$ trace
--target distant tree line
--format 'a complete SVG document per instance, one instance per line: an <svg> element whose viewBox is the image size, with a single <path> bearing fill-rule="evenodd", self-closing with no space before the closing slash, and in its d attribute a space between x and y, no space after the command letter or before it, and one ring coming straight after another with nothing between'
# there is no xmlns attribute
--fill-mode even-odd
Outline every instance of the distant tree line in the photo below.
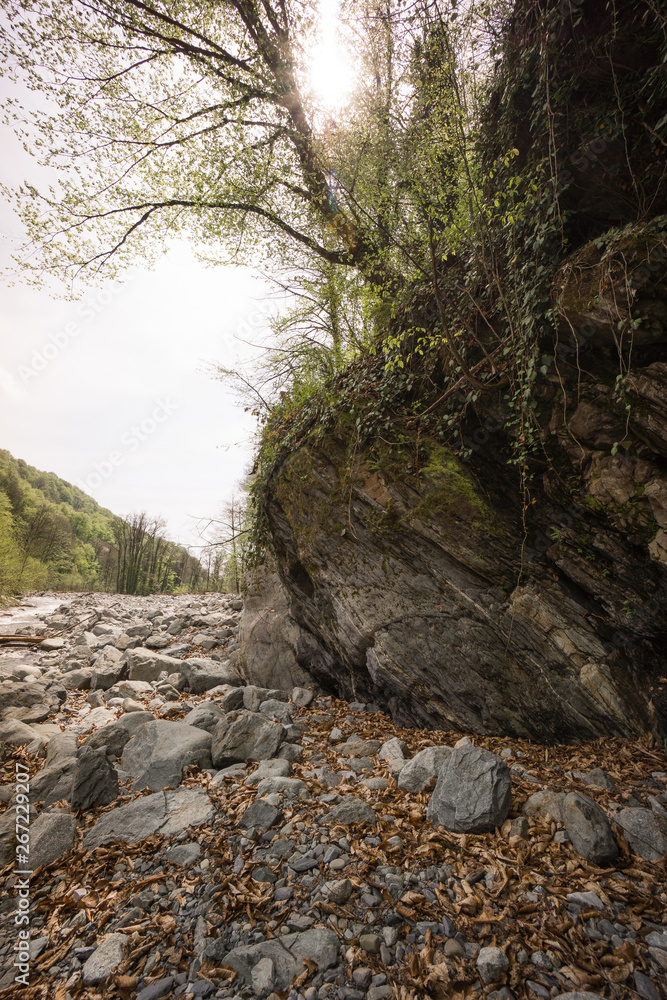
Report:
<svg viewBox="0 0 667 1000"><path fill-rule="evenodd" d="M47 589L62 590L97 590L144 594L157 592L194 591L204 589L209 575L196 557L163 536L166 524L158 518L151 518L145 513L133 514L124 519L101 507L81 490L51 473L42 472L0 449L0 595Z"/></svg>

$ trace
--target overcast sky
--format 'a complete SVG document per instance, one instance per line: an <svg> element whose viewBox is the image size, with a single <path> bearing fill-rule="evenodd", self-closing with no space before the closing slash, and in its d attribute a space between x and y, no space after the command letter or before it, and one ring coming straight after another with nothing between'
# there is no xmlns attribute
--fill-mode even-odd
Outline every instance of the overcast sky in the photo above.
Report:
<svg viewBox="0 0 667 1000"><path fill-rule="evenodd" d="M197 262L186 243L178 245L152 271L137 269L122 285L100 281L98 288L87 287L79 302L65 302L19 282L10 288L11 255L25 242L18 218L0 202L0 446L39 469L52 472L82 489L119 516L142 510L166 518L168 537L191 547L201 543L197 521L213 517L237 489L251 463L255 422L237 403L229 387L213 380L205 367L214 361L233 368L235 360L255 353L240 340L262 341L267 333L267 318L275 308L265 285L249 268L206 268ZM313 55L312 85L324 107L337 114L349 95L355 71L337 35L339 0L319 0L320 31ZM40 170L9 128L0 126L0 179L15 186L26 179L42 190L50 183L49 172ZM14 93L11 82L0 81L0 99ZM22 98L29 108L33 97L24 91Z"/></svg>
<svg viewBox="0 0 667 1000"><path fill-rule="evenodd" d="M217 361L230 365L237 354L248 350L234 337L265 332L267 307L261 283L247 268L206 268L195 261L186 244L175 247L152 271L136 270L123 285L101 281L98 288L86 288L79 303L64 302L18 282L13 288L5 269L11 265L11 251L21 243L20 224L9 208L0 207L0 267L3 271L0 293L0 446L40 469L50 471L85 490L93 499L120 515L140 510L167 518L169 538L191 546L199 541L195 518L213 516L242 479L251 459L254 422L236 403L229 389L204 371L206 364ZM14 182L38 176L37 169L8 129L0 130L1 178Z"/></svg>

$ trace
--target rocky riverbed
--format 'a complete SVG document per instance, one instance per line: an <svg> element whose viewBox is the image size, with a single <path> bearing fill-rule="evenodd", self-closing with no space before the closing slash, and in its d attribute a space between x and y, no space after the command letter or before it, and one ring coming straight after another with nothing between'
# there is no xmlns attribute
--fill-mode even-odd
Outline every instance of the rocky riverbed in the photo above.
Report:
<svg viewBox="0 0 667 1000"><path fill-rule="evenodd" d="M494 1000L548 998L570 994L655 1000L667 997L667 762L650 737L636 742L614 738L547 748L528 741L400 728L373 705L343 702L304 687L281 691L246 683L237 668L241 599L234 595L135 597L89 594L32 597L29 608L6 613L2 630L48 636L38 647L0 649L0 863L6 892L0 901L0 996L74 998L193 997L352 1000L490 997ZM20 885L16 838L16 762L30 775L30 986L15 982Z"/></svg>

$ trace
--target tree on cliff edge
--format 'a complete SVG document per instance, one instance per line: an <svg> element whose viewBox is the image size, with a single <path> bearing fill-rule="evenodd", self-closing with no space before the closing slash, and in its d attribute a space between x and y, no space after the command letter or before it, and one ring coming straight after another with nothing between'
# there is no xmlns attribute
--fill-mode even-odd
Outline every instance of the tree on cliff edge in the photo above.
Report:
<svg viewBox="0 0 667 1000"><path fill-rule="evenodd" d="M37 93L37 111L26 117L19 104L8 103L22 125L25 144L51 166L64 167L61 183L46 197L27 184L13 194L38 252L32 268L58 270L69 276L107 264L113 271L136 255L139 246L147 256L168 237L185 232L202 245L233 248L246 244L279 246L292 240L329 263L357 266L373 281L382 277L377 234L365 223L362 214L336 196L325 150L318 138L300 88L299 68L316 13L315 5L276 0L169 0L73 0L64 4L49 0L5 0L2 54L11 74Z"/></svg>

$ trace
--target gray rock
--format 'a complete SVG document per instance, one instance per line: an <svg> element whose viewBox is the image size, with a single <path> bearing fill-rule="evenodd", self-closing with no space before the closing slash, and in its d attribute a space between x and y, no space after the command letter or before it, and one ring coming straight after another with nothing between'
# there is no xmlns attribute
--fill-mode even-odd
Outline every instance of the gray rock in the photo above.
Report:
<svg viewBox="0 0 667 1000"><path fill-rule="evenodd" d="M121 760L121 769L133 777L133 789L150 788L155 791L168 787L176 787L180 782L186 767L194 763L201 768L211 767L211 734L182 722L172 722L165 720L153 720L140 728L124 748Z"/></svg>
<svg viewBox="0 0 667 1000"><path fill-rule="evenodd" d="M349 795L344 797L319 821L326 825L334 825L338 824L349 825L357 823L376 824L376 816L370 805L365 800Z"/></svg>
<svg viewBox="0 0 667 1000"><path fill-rule="evenodd" d="M135 712L122 715L118 720L100 729L87 738L82 744L92 749L99 749L104 748L106 752L116 757L120 757L128 741L146 724L156 720L151 712Z"/></svg>
<svg viewBox="0 0 667 1000"><path fill-rule="evenodd" d="M379 750L377 755L379 759L390 761L395 760L406 760L409 754L409 749L405 743L396 736L384 742Z"/></svg>
<svg viewBox="0 0 667 1000"><path fill-rule="evenodd" d="M262 714L243 711L238 713L233 713L220 723L213 734L211 753L214 766L220 768L243 761L259 761L274 757L284 737L285 731L281 724L268 721Z"/></svg>
<svg viewBox="0 0 667 1000"><path fill-rule="evenodd" d="M91 683L93 674L93 670L87 666L80 668L76 668L66 673L62 678L62 682L67 691L80 690L84 691L91 689Z"/></svg>
<svg viewBox="0 0 667 1000"><path fill-rule="evenodd" d="M575 892L567 894L566 899L572 905L580 909L589 909L593 907L599 910L604 910L604 905L597 894L591 890L586 892Z"/></svg>
<svg viewBox="0 0 667 1000"><path fill-rule="evenodd" d="M122 653L113 646L109 645L104 648L95 661L90 680L90 688L94 690L98 689L107 690L128 675L128 665L126 661L121 659Z"/></svg>
<svg viewBox="0 0 667 1000"><path fill-rule="evenodd" d="M201 846L197 843L174 845L168 849L165 856L168 861L186 867L194 865L201 855Z"/></svg>
<svg viewBox="0 0 667 1000"><path fill-rule="evenodd" d="M238 825L241 829L260 828L265 831L271 828L283 816L279 809L262 799L256 799L244 812L240 817L238 821Z"/></svg>
<svg viewBox="0 0 667 1000"><path fill-rule="evenodd" d="M127 713L139 712L143 713L144 707L142 703L130 698L124 698L122 704L122 710L124 714Z"/></svg>
<svg viewBox="0 0 667 1000"><path fill-rule="evenodd" d="M34 776L30 784L31 790L31 803L34 805L40 802L47 807L63 799L71 801L74 780L77 764L76 758L73 756L56 763L48 764Z"/></svg>
<svg viewBox="0 0 667 1000"><path fill-rule="evenodd" d="M294 687L291 694L291 701L299 707L308 707L312 702L314 697L314 693L311 688Z"/></svg>
<svg viewBox="0 0 667 1000"><path fill-rule="evenodd" d="M0 744L6 744L10 746L27 746L30 753L36 753L43 749L47 744L46 740L27 724L19 720L10 720L0 722Z"/></svg>
<svg viewBox="0 0 667 1000"><path fill-rule="evenodd" d="M199 826L214 819L215 809L204 789L183 788L174 791L160 792L138 798L103 815L94 826L84 834L84 848L88 850L116 840L132 843L139 841L155 833L171 836L177 835L190 826Z"/></svg>
<svg viewBox="0 0 667 1000"><path fill-rule="evenodd" d="M240 687L236 687L224 694L221 704L222 708L225 713L240 709L244 704L244 688Z"/></svg>
<svg viewBox="0 0 667 1000"><path fill-rule="evenodd" d="M556 792L549 790L542 790L530 796L524 804L523 811L526 815L531 817L537 815L544 819L549 814L556 823L563 822L564 818L563 812L565 796L565 793Z"/></svg>
<svg viewBox="0 0 667 1000"><path fill-rule="evenodd" d="M372 954L378 954L380 951L382 943L382 939L380 935L375 933L367 933L359 935L359 946L366 952Z"/></svg>
<svg viewBox="0 0 667 1000"><path fill-rule="evenodd" d="M289 777L291 770L291 765L289 761L276 758L274 759L261 761L258 766L257 770L250 775L245 780L245 784L252 787L258 785L261 780L267 777Z"/></svg>
<svg viewBox="0 0 667 1000"><path fill-rule="evenodd" d="M289 989L296 978L305 968L304 963L305 959L310 959L316 963L319 970L323 971L337 964L339 943L337 935L332 930L321 928L314 928L305 931L290 934L254 945L237 947L226 954L224 959L225 963L235 969L244 983L252 986L252 970L263 959L268 958L273 962L274 976L273 989L278 990Z"/></svg>
<svg viewBox="0 0 667 1000"><path fill-rule="evenodd" d="M271 685L290 692L295 686L309 687L313 680L300 664L297 652L301 638L307 635L291 616L283 586L273 566L268 565L248 571L243 580L245 603L240 623L239 636L240 643L238 665L242 675L248 683L267 686Z"/></svg>
<svg viewBox="0 0 667 1000"><path fill-rule="evenodd" d="M332 902L339 905L344 905L349 899L353 891L353 884L349 879L345 878L344 879L332 881L326 884L327 897Z"/></svg>
<svg viewBox="0 0 667 1000"><path fill-rule="evenodd" d="M288 702L281 701L274 699L268 699L260 704L259 708L259 712L271 719L275 719L287 726L290 725L293 716L296 712L296 707Z"/></svg>
<svg viewBox="0 0 667 1000"><path fill-rule="evenodd" d="M346 757L361 757L377 754L382 745L380 740L365 740L354 734L346 741L337 747L337 752Z"/></svg>
<svg viewBox="0 0 667 1000"><path fill-rule="evenodd" d="M583 781L587 785L604 788L610 790L615 790L615 784L609 775L601 768L594 768L584 776Z"/></svg>
<svg viewBox="0 0 667 1000"><path fill-rule="evenodd" d="M224 714L222 710L218 706L213 703L205 703L199 705L188 713L183 720L184 723L204 730L212 734Z"/></svg>
<svg viewBox="0 0 667 1000"><path fill-rule="evenodd" d="M482 947L477 957L476 963L478 971L483 983L488 984L497 982L509 970L509 961L504 951L496 947Z"/></svg>
<svg viewBox="0 0 667 1000"><path fill-rule="evenodd" d="M243 688L243 707L249 711L258 712L261 704L268 700L287 701L287 695L275 689L250 684Z"/></svg>
<svg viewBox="0 0 667 1000"><path fill-rule="evenodd" d="M83 746L79 752L73 782L71 804L73 810L87 810L93 805L105 806L116 800L119 794L119 783L118 774L103 749L96 750Z"/></svg>
<svg viewBox="0 0 667 1000"><path fill-rule="evenodd" d="M49 864L59 858L66 852L73 848L76 834L76 819L70 812L63 810L55 810L50 812L42 812L35 821L31 823L30 836L30 867L35 869L42 865Z"/></svg>
<svg viewBox="0 0 667 1000"><path fill-rule="evenodd" d="M623 834L634 853L648 861L659 861L667 851L667 818L651 810L642 808L624 808L615 816L615 821L622 830Z"/></svg>
<svg viewBox="0 0 667 1000"><path fill-rule="evenodd" d="M251 968L251 981L254 994L259 997L267 997L273 990L275 981L274 966L272 959L267 955L262 958Z"/></svg>
<svg viewBox="0 0 667 1000"><path fill-rule="evenodd" d="M68 732L62 732L53 735L49 741L47 748L46 756L45 767L52 767L72 760L77 757L78 739L76 734Z"/></svg>
<svg viewBox="0 0 667 1000"><path fill-rule="evenodd" d="M147 648L159 650L166 648L171 640L169 636L161 633L155 633L145 639L144 644Z"/></svg>
<svg viewBox="0 0 667 1000"><path fill-rule="evenodd" d="M634 976L635 987L642 1000L662 1000L661 996L651 979L636 969Z"/></svg>
<svg viewBox="0 0 667 1000"><path fill-rule="evenodd" d="M175 980L173 976L168 976L156 982L150 984L142 989L135 996L135 1000L158 1000L169 995L172 991Z"/></svg>
<svg viewBox="0 0 667 1000"><path fill-rule="evenodd" d="M0 682L0 710L4 720L14 719L22 721L27 724L45 721L51 713L57 712L62 700L64 702L67 692L61 685L62 699L57 688L49 691L49 686L41 681L23 682L6 681Z"/></svg>
<svg viewBox="0 0 667 1000"><path fill-rule="evenodd" d="M65 644L65 639L61 637L53 637L43 640L39 645L40 651L49 652L58 651L64 648Z"/></svg>
<svg viewBox="0 0 667 1000"><path fill-rule="evenodd" d="M451 754L453 748L446 746L427 748L421 751L403 765L398 778L398 787L404 791L417 792L428 787L431 781L437 778L445 761Z"/></svg>
<svg viewBox="0 0 667 1000"><path fill-rule="evenodd" d="M193 693L203 693L223 683L231 686L241 686L243 682L230 663L204 658L189 658L178 662L180 670L186 680L186 684Z"/></svg>
<svg viewBox="0 0 667 1000"><path fill-rule="evenodd" d="M597 994L587 991L573 991L570 992L558 994L557 1000L602 1000L602 994Z"/></svg>
<svg viewBox="0 0 667 1000"><path fill-rule="evenodd" d="M84 985L96 985L106 981L116 967L120 965L127 956L129 949L129 942L126 935L118 933L112 933L106 937L84 964L82 972L83 981Z"/></svg>
<svg viewBox="0 0 667 1000"><path fill-rule="evenodd" d="M163 670L170 674L176 672L180 672L184 661L169 656L158 651L147 649L142 647L127 651L128 675L130 680L147 681L156 681Z"/></svg>
<svg viewBox="0 0 667 1000"><path fill-rule="evenodd" d="M268 776L261 779L257 786L257 795L262 796L276 793L287 798L306 798L309 794L307 787L304 782L297 778L274 776Z"/></svg>
<svg viewBox="0 0 667 1000"><path fill-rule="evenodd" d="M486 750L469 745L454 748L443 764L427 810L427 818L439 825L458 833L479 833L491 831L501 826L507 817L511 804L511 779L506 765L500 758Z"/></svg>
<svg viewBox="0 0 667 1000"><path fill-rule="evenodd" d="M571 840L575 851L596 864L605 864L614 860L618 855L618 847L612 833L610 824L604 812L594 801L579 793L573 792L566 796L563 803L563 813L565 828Z"/></svg>

